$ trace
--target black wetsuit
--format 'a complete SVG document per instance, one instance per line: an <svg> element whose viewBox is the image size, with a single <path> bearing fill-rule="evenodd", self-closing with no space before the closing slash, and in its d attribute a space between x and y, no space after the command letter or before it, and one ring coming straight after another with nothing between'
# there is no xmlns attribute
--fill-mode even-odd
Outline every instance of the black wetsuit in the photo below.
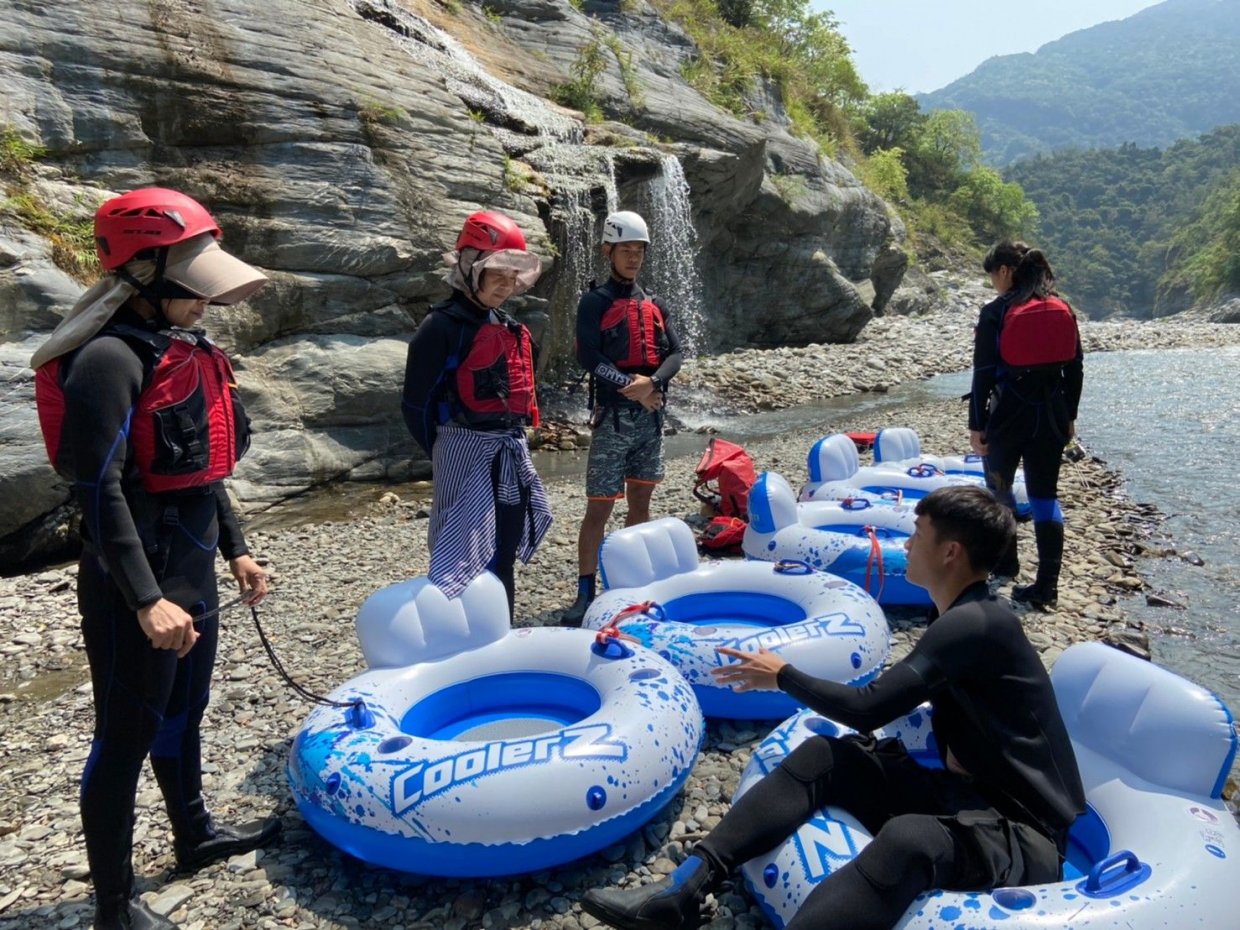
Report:
<svg viewBox="0 0 1240 930"><path fill-rule="evenodd" d="M932 729L945 767L949 757L970 775L918 766L896 739L813 737L794 750L777 769L747 792L696 850L721 875L780 844L823 806L836 804L852 813L876 838L853 861L833 873L811 893L787 930L849 930L892 927L918 894L929 889L972 890L1059 880L1068 827L1086 807L1075 757L1046 672L1012 611L989 594L985 582L967 587L950 609L931 624L910 654L863 689L817 679L786 665L778 677L781 689L826 716L864 732L896 719L928 699L933 706Z"/></svg>
<svg viewBox="0 0 1240 930"><path fill-rule="evenodd" d="M195 617L217 608L216 551L230 560L248 552L222 484L153 496L142 489L129 440L129 426L149 365L135 344L105 331L66 359L64 436L70 452L83 519L84 546L78 572L78 600L85 646L91 670L95 712L94 737L81 784L81 812L89 864L99 899L130 896L132 889L131 849L136 789L143 761L149 754L177 839L191 844L210 834L209 816L201 796L200 721L207 705L218 636L218 617L212 616L195 624L200 637L183 660L172 650L154 648L139 626L136 611L165 597ZM147 325L137 315L123 309L113 319L138 328Z"/></svg>
<svg viewBox="0 0 1240 930"><path fill-rule="evenodd" d="M997 494L1009 496L1016 470L1023 459L1027 492L1033 503L1035 521L1053 519L1062 451L1067 443L1069 426L1076 418L1083 385L1083 353L1078 339L1076 360L1058 369L1020 373L1007 370L999 358L999 336L1010 297L1004 294L983 307L975 330L972 383L968 428L983 433L988 444L986 468Z"/></svg>
<svg viewBox="0 0 1240 930"><path fill-rule="evenodd" d="M662 313L668 350L658 367L636 372L621 372L615 365L616 360L608 358L602 351L602 319L609 307L617 300L647 297L635 282L625 283L613 278L583 294L579 302L576 321L576 352L579 362L592 379L593 401L596 406L606 408L643 407L639 402L629 400L619 393L620 389L628 385L634 373L657 377L664 385L679 372L683 359L681 346L666 306L658 298L650 298Z"/></svg>

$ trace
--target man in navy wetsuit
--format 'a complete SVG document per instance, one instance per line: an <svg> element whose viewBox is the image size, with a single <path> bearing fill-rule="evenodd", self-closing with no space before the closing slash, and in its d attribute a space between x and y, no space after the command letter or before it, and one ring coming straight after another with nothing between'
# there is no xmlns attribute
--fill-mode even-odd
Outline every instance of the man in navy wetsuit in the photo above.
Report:
<svg viewBox="0 0 1240 930"><path fill-rule="evenodd" d="M701 900L736 867L777 847L825 804L850 811L875 838L856 858L818 884L786 930L855 930L893 927L917 895L930 889L975 890L1059 881L1069 827L1086 806L1075 758L1047 673L1012 610L990 594L985 579L1015 531L1012 514L984 488L952 487L935 491L917 504L916 532L907 542L909 579L927 588L940 612L909 655L866 686L857 688L808 676L765 649L755 654L721 647L720 652L738 661L715 670L716 679L740 690L779 688L818 712L859 731L855 736L809 738L742 798L672 875L657 883L630 890L591 890L581 899L585 911L621 930L692 930L700 925ZM932 727L944 768L919 767L897 739L876 739L868 732L905 714L927 700L933 705Z"/></svg>

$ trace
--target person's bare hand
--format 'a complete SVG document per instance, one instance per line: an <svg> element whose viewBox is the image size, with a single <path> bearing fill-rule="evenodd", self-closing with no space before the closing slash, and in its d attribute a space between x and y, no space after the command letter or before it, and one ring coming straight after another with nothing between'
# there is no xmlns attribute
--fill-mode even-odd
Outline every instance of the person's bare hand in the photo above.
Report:
<svg viewBox="0 0 1240 930"><path fill-rule="evenodd" d="M182 608L168 600L162 599L137 611L138 620L142 629L155 648L175 650L179 659L184 657L190 650L200 635L194 628L192 618Z"/></svg>
<svg viewBox="0 0 1240 930"><path fill-rule="evenodd" d="M663 394L657 390L652 392L640 401L644 409L648 411L655 411L660 410L663 406Z"/></svg>
<svg viewBox="0 0 1240 930"><path fill-rule="evenodd" d="M650 377L645 375L635 375L628 385L620 389L620 394L627 399L645 404L645 400L651 395L659 393L656 389L654 383Z"/></svg>
<svg viewBox="0 0 1240 930"><path fill-rule="evenodd" d="M264 599L268 592L267 577L266 573L248 553L231 560L229 564L232 575L237 580L240 592L243 596L245 605L256 605Z"/></svg>
<svg viewBox="0 0 1240 930"><path fill-rule="evenodd" d="M716 651L722 655L739 660L737 664L730 664L712 669L712 675L717 683L730 687L737 692L745 692L753 690L778 690L777 678L780 670L789 663L767 649L760 649L758 653L745 652L728 647L717 647Z"/></svg>
<svg viewBox="0 0 1240 930"><path fill-rule="evenodd" d="M973 452L979 455L984 456L988 454L988 443L986 442L984 433L980 431L970 431L969 435L970 439L970 446Z"/></svg>

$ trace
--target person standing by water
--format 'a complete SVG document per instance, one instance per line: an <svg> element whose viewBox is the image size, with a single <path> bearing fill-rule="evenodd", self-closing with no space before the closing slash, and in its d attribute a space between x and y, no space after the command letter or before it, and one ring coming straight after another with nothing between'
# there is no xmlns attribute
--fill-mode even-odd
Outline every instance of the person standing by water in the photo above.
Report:
<svg viewBox="0 0 1240 930"><path fill-rule="evenodd" d="M505 585L510 617L515 607L515 559L528 562L553 522L546 493L531 461L525 430L538 424L533 343L529 330L502 310L505 301L532 288L541 273L541 261L527 249L523 233L509 217L494 211L478 211L467 218L457 238L455 250L444 255L447 282L454 292L448 299L431 307L409 344L402 396L402 412L410 433L432 461L434 481L432 513L429 527L430 581L454 598L483 570L493 571Z"/></svg>
<svg viewBox="0 0 1240 930"><path fill-rule="evenodd" d="M883 930L894 926L919 894L934 888L973 891L1059 881L1070 827L1087 806L1074 752L1045 667L1009 606L990 594L986 580L994 561L1016 531L1012 512L981 487L941 487L916 503L916 532L906 541L908 581L926 587L939 613L909 654L863 688L809 677L765 648L756 653L723 647L717 651L734 661L712 671L716 680L740 691L781 689L815 711L858 731L847 736L811 736L744 794L671 876L641 888L588 890L581 900L583 911L620 930L694 930L701 925L700 904L735 868L778 847L825 805L839 806L856 817L875 839L813 889L786 928L790 930ZM897 738L876 739L868 732L911 712L926 700L932 705L931 725L943 768L921 767Z"/></svg>
<svg viewBox="0 0 1240 930"><path fill-rule="evenodd" d="M617 499L627 500L626 527L648 521L653 490L663 477L663 410L668 384L681 368L682 350L665 304L646 294L636 281L651 241L645 219L629 210L609 214L604 223L602 251L610 266L610 280L584 294L577 309L576 356L590 378L591 441L586 476L587 505L578 540L578 590L575 602L561 615L560 624L579 627L595 594L598 550Z"/></svg>
<svg viewBox="0 0 1240 930"><path fill-rule="evenodd" d="M1083 353L1075 317L1069 306L1054 294L1055 276L1044 254L1020 242L1001 241L987 253L982 264L999 296L982 308L975 331L968 423L971 450L985 457L988 482L1000 498L1014 508L1012 486L1018 466L1023 462L1027 489L1033 513L1038 563L1034 584L1013 587L1012 598L1044 609L1056 605L1064 544L1064 517L1057 495L1062 453L1075 434L1075 422L1083 385ZM996 574L1014 578L1020 570L1015 538L996 568Z"/></svg>
<svg viewBox="0 0 1240 930"><path fill-rule="evenodd" d="M200 203L176 191L147 187L110 199L95 214L98 259L108 274L80 299L31 359L41 426L51 462L73 484L82 512L83 549L77 575L78 602L94 697L94 735L81 784L80 805L86 849L96 897L95 930L176 927L135 898L132 852L137 783L148 754L171 821L177 867L186 871L264 845L280 831L275 818L234 826L214 822L202 794L200 723L208 701L219 631L216 553L223 554L247 604L258 604L267 593L266 575L249 552L222 483L249 445L249 429L229 360L199 329L209 305L239 303L267 283L264 274L219 249L220 227Z"/></svg>

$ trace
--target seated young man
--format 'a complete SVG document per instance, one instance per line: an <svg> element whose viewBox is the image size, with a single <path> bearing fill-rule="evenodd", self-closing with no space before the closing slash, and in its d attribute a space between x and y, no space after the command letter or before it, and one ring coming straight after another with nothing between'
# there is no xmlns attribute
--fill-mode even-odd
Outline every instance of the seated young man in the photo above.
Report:
<svg viewBox="0 0 1240 930"><path fill-rule="evenodd" d="M918 502L915 534L907 541L909 580L927 588L939 612L910 654L861 689L810 677L769 652L719 651L738 661L715 670L716 679L740 690L780 688L822 715L859 730L859 735L810 738L743 796L671 877L631 890L591 890L581 899L584 910L620 930L692 930L701 924L700 903L735 867L778 846L825 804L850 811L875 838L853 861L829 875L809 896L786 930L855 930L893 927L919 893L930 889L977 890L1059 881L1069 827L1086 806L1073 751L1046 671L1012 610L989 593L986 577L1016 531L1011 511L980 487L946 487ZM916 764L898 740L862 735L907 713L927 699L933 706L932 725L944 768L932 770Z"/></svg>

